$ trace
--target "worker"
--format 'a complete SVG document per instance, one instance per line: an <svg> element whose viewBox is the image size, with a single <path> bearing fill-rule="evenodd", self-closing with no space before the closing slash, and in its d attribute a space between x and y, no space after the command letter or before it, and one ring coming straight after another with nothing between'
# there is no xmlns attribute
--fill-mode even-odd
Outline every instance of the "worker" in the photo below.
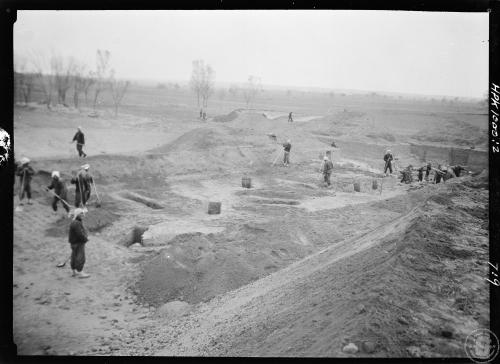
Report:
<svg viewBox="0 0 500 364"><path fill-rule="evenodd" d="M19 197L20 201L20 205L24 205L23 201L25 193L26 193L28 200L28 204L32 205L31 196L31 183L32 177L35 173L33 168L29 165L30 159L24 156L21 160L21 165L17 169L16 175L20 177L20 187L21 191Z"/></svg>
<svg viewBox="0 0 500 364"><path fill-rule="evenodd" d="M384 172L387 176L387 169L389 169L390 173L391 175L393 171L392 168L392 160L394 159L392 153L391 154L391 150L388 149L385 154L384 157L385 165Z"/></svg>
<svg viewBox="0 0 500 364"><path fill-rule="evenodd" d="M428 181L429 179L429 175L432 168L432 166L430 162L428 162L426 167L426 171L425 180Z"/></svg>
<svg viewBox="0 0 500 364"><path fill-rule="evenodd" d="M283 163L285 166L289 166L290 161L289 160L289 156L291 148L291 140L289 139L283 144L284 150L284 156Z"/></svg>
<svg viewBox="0 0 500 364"><path fill-rule="evenodd" d="M71 246L71 258L70 263L73 274L72 275L73 277L84 278L90 277L90 275L84 272L83 269L85 262L85 245L88 241L88 235L82 221L84 216L85 210L78 208L74 212L74 216L69 228L69 235L68 240Z"/></svg>
<svg viewBox="0 0 500 364"><path fill-rule="evenodd" d="M324 181L328 187L329 186L331 185L330 179L333 168L333 164L331 160L326 156L324 156L323 168L322 171L324 177Z"/></svg>
<svg viewBox="0 0 500 364"><path fill-rule="evenodd" d="M418 170L418 178L419 182L422 182L423 180L423 176L424 166L421 166Z"/></svg>
<svg viewBox="0 0 500 364"><path fill-rule="evenodd" d="M84 158L87 157L87 154L83 152L83 147L85 144L85 139L83 131L82 133L82 128L79 126L77 131L71 143L74 143L72 142L76 141L76 148L78 152L79 156Z"/></svg>
<svg viewBox="0 0 500 364"><path fill-rule="evenodd" d="M293 122L292 112L290 112L288 118L288 122Z"/></svg>
<svg viewBox="0 0 500 364"><path fill-rule="evenodd" d="M48 190L54 190L55 195L53 197L52 204L52 208L55 214L58 208L57 205L60 200L62 205L66 211L69 215L70 210L68 205L66 201L67 199L67 189L65 184L63 180L61 180L59 171L53 171L51 175L52 176L52 180L50 185L45 188Z"/></svg>
<svg viewBox="0 0 500 364"><path fill-rule="evenodd" d="M203 111L204 110L200 109L199 118L202 119Z"/></svg>
<svg viewBox="0 0 500 364"><path fill-rule="evenodd" d="M400 182L400 183L404 183L403 182L407 184L412 182L412 165L410 165L407 167L402 171L399 172L402 174L402 178Z"/></svg>
<svg viewBox="0 0 500 364"><path fill-rule="evenodd" d="M71 178L71 183L75 185L75 207L81 207L85 208L87 202L90 197L92 184L93 184L93 178L89 172L88 173L89 168L89 164L84 164L78 172L75 177Z"/></svg>
<svg viewBox="0 0 500 364"><path fill-rule="evenodd" d="M457 166L452 167L452 169L456 177L460 177L460 175L462 171L466 171L466 169L460 165L455 165Z"/></svg>
<svg viewBox="0 0 500 364"><path fill-rule="evenodd" d="M434 169L435 173L435 175L434 179L436 184L441 182L441 180L445 174L442 170L442 166L439 164L437 169ZM444 178L443 181L444 183Z"/></svg>

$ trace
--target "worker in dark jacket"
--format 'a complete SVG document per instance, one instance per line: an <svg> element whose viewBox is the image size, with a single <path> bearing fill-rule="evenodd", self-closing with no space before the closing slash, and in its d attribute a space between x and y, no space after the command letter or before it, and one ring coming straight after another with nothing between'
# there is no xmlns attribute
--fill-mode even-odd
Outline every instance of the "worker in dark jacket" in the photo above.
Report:
<svg viewBox="0 0 500 364"><path fill-rule="evenodd" d="M21 160L21 166L17 170L16 175L19 176L20 182L20 192L19 197L20 201L20 205L24 205L23 201L25 193L26 193L28 200L28 204L32 205L31 198L31 183L32 177L35 173L33 168L29 165L30 161L28 158L24 157Z"/></svg>
<svg viewBox="0 0 500 364"><path fill-rule="evenodd" d="M93 184L93 179L92 175L88 172L89 168L89 164L84 164L86 165L82 165L76 176L72 178L70 182L75 185L75 207L81 207L86 208L85 206L90 197L92 184Z"/></svg>
<svg viewBox="0 0 500 364"><path fill-rule="evenodd" d="M290 112L288 118L288 122L293 122L292 112Z"/></svg>
<svg viewBox="0 0 500 364"><path fill-rule="evenodd" d="M52 178L51 185L47 186L47 190L52 190L53 188L55 194L52 201L52 208L54 212L57 212L57 205L60 200L63 207L68 214L70 210L66 201L67 199L67 190L66 186L64 182L60 177L60 173L57 171L52 171Z"/></svg>
<svg viewBox="0 0 500 364"><path fill-rule="evenodd" d="M423 180L423 176L424 166L421 166L418 170L418 178L419 182L422 182Z"/></svg>
<svg viewBox="0 0 500 364"><path fill-rule="evenodd" d="M460 177L461 172L466 170L465 168L459 165L452 167L452 169L456 177Z"/></svg>
<svg viewBox="0 0 500 364"><path fill-rule="evenodd" d="M324 181L329 187L331 184L330 179L333 169L333 164L326 155L324 158L323 168L322 171L324 177Z"/></svg>
<svg viewBox="0 0 500 364"><path fill-rule="evenodd" d="M82 221L84 214L84 209L77 208L74 212L74 216L73 220L70 225L69 230L69 236L68 240L71 246L72 251L70 264L73 272L73 276L80 278L87 278L91 276L84 272L83 269L85 262L85 245L88 240L88 235Z"/></svg>
<svg viewBox="0 0 500 364"><path fill-rule="evenodd" d="M291 140L289 139L283 144L284 150L284 155L283 164L286 166L288 166L290 162L289 160L289 156L291 148Z"/></svg>
<svg viewBox="0 0 500 364"><path fill-rule="evenodd" d="M84 157L84 159L87 155L83 151L83 147L85 144L85 139L84 134L82 131L81 127L78 127L78 130L74 136L74 137L71 143L74 143L72 142L76 141L76 148L80 157Z"/></svg>
<svg viewBox="0 0 500 364"><path fill-rule="evenodd" d="M434 176L435 182L436 184L441 182L441 180L442 178L444 183L445 181L443 177L444 177L445 173L442 169L442 166L440 165L439 164L437 169L432 168L435 172L435 178Z"/></svg>
<svg viewBox="0 0 500 364"><path fill-rule="evenodd" d="M430 162L428 162L426 166L426 170L425 179L427 182L429 179L429 175L432 168L432 166Z"/></svg>
<svg viewBox="0 0 500 364"><path fill-rule="evenodd" d="M391 154L391 150L388 149L385 154L384 157L385 165L384 172L387 176L387 169L389 169L390 173L391 175L393 171L392 168L392 160L394 159L392 153Z"/></svg>

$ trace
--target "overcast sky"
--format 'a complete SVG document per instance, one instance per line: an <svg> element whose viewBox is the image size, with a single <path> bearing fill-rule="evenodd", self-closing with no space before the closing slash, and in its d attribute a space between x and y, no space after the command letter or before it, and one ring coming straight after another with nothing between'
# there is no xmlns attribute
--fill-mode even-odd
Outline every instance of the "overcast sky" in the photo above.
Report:
<svg viewBox="0 0 500 364"><path fill-rule="evenodd" d="M35 50L48 56L53 52L66 56L73 56L95 69L96 49L107 49L112 53L111 64L121 78L188 81L190 76L192 60L201 58L215 69L217 82L245 82L249 75L260 77L263 84L365 90L472 97L480 97L487 91L488 75L488 13L447 13L384 11L135 11L19 11L14 28L14 49L16 54L27 54Z"/></svg>

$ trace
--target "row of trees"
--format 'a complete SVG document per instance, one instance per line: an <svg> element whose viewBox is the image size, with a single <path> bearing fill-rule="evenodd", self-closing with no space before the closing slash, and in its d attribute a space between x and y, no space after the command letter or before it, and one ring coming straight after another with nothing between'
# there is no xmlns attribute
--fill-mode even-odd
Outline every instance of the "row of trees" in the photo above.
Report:
<svg viewBox="0 0 500 364"><path fill-rule="evenodd" d="M89 97L92 97L92 106L95 111L102 95L105 91L109 91L114 105L115 115L117 115L119 106L131 82L115 79L115 70L110 67L111 53L106 50L96 50L96 70L87 70L87 66L71 57L65 58L53 53L49 58L40 53L32 53L28 56L16 54L14 60L14 73L15 91L26 104L32 101L32 95L35 87L39 86L43 95L43 102L50 109L55 104L60 104L68 107L67 96L72 89L73 103L75 108L80 108L80 96L84 95L87 107L89 104Z"/></svg>
<svg viewBox="0 0 500 364"><path fill-rule="evenodd" d="M190 86L197 98L197 106L207 107L209 98L213 95L215 90L214 86L215 82L215 72L211 66L207 64L202 60L196 60L192 62L192 72L190 82ZM261 80L257 77L253 76L249 76L248 80L245 85L241 90L247 108L259 93L263 91ZM235 98L240 91L240 87L233 85L228 90L229 94ZM219 98L224 99L226 91L222 88L219 92Z"/></svg>

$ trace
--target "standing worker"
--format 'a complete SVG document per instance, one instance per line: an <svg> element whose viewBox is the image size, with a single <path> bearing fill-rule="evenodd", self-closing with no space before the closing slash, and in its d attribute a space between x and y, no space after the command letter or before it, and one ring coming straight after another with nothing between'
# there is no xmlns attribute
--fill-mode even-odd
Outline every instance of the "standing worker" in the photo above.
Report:
<svg viewBox="0 0 500 364"><path fill-rule="evenodd" d="M419 182L422 182L423 180L423 176L424 166L421 166L418 170L418 178Z"/></svg>
<svg viewBox="0 0 500 364"><path fill-rule="evenodd" d="M283 144L284 150L284 157L283 162L284 166L288 166L290 162L289 160L289 156L291 148L291 140L289 139Z"/></svg>
<svg viewBox="0 0 500 364"><path fill-rule="evenodd" d="M28 200L28 204L32 205L31 198L31 181L32 177L35 173L33 168L29 165L30 161L26 156L21 159L21 166L17 169L16 175L20 177L20 185L21 191L19 197L20 201L20 205L24 205L23 204L24 195L26 192Z"/></svg>
<svg viewBox="0 0 500 364"><path fill-rule="evenodd" d="M293 122L292 112L290 112L288 118L288 122Z"/></svg>
<svg viewBox="0 0 500 364"><path fill-rule="evenodd" d="M388 149L385 154L384 157L385 164L384 173L385 174L387 175L387 169L389 169L391 175L393 171L392 168L392 160L394 159L392 153L391 154L391 150Z"/></svg>
<svg viewBox="0 0 500 364"><path fill-rule="evenodd" d="M82 221L84 214L84 209L77 208L74 212L74 216L73 220L70 225L69 230L69 235L68 240L71 246L71 257L70 264L73 274L71 276L81 278L86 278L90 277L90 275L82 271L85 263L85 245L88 240L88 235Z"/></svg>
<svg viewBox="0 0 500 364"><path fill-rule="evenodd" d="M88 171L90 166L87 164L82 165L80 171L78 171L77 175L71 179L71 183L75 185L75 207L79 208L80 207L86 208L85 206L87 202L90 197L91 191L91 187L93 182L93 178Z"/></svg>
<svg viewBox="0 0 500 364"><path fill-rule="evenodd" d="M61 180L59 171L52 171L52 178L51 185L47 186L47 190L52 190L53 188L55 194L53 198L52 205L53 212L57 214L57 205L60 200L63 207L69 215L70 210L68 204L66 203L67 197L67 189L65 183Z"/></svg>
<svg viewBox="0 0 500 364"><path fill-rule="evenodd" d="M429 175L432 168L432 166L430 162L428 162L426 166L426 170L425 179L427 182L429 179Z"/></svg>
<svg viewBox="0 0 500 364"><path fill-rule="evenodd" d="M331 160L326 156L324 156L323 170L322 171L324 177L324 181L328 187L329 186L331 185L330 179L332 172L333 168L333 164Z"/></svg>
<svg viewBox="0 0 500 364"><path fill-rule="evenodd" d="M75 141L77 142L76 146L77 152L78 150L79 157L87 157L87 154L83 152L83 147L85 144L85 139L84 134L82 131L81 127L79 126L77 131L71 143L72 143Z"/></svg>

